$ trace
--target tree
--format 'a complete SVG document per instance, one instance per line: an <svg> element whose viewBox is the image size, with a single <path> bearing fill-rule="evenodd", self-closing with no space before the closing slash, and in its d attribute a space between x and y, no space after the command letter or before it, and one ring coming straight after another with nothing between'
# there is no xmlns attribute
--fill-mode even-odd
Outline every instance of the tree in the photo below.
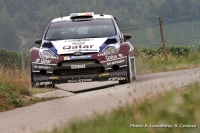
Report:
<svg viewBox="0 0 200 133"><path fill-rule="evenodd" d="M3 48L14 51L19 51L20 41L17 36L14 29L16 28L13 26L13 22L12 18L11 18L9 13L7 11L6 7L3 7L0 14L0 28L1 26L0 33L0 47Z"/></svg>

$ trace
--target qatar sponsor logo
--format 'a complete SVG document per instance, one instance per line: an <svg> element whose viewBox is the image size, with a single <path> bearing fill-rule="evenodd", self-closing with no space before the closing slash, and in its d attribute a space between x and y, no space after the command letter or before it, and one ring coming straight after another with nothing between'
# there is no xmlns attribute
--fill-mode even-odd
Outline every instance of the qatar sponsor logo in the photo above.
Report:
<svg viewBox="0 0 200 133"><path fill-rule="evenodd" d="M112 60L117 59L117 55L111 55L109 56L105 56L106 60Z"/></svg>
<svg viewBox="0 0 200 133"><path fill-rule="evenodd" d="M76 46L66 45L68 46L64 46L63 49L65 50L69 50L73 49L71 50L76 49L93 49L93 46L95 45L80 45L78 46L74 45Z"/></svg>
<svg viewBox="0 0 200 133"><path fill-rule="evenodd" d="M45 59L41 59L41 63L47 64L51 63L51 60Z"/></svg>

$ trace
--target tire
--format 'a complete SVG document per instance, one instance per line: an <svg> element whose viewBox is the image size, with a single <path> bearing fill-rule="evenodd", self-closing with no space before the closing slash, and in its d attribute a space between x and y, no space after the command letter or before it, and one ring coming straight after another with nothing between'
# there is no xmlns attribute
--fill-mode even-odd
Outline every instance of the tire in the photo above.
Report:
<svg viewBox="0 0 200 133"><path fill-rule="evenodd" d="M33 76L32 67L32 63L30 63L31 70L30 68L31 76L31 86L32 88L36 87L36 83L34 82L33 81Z"/></svg>
<svg viewBox="0 0 200 133"><path fill-rule="evenodd" d="M136 67L135 58L134 56L133 67L133 71L132 76L133 74L132 79L133 81L136 80Z"/></svg>
<svg viewBox="0 0 200 133"><path fill-rule="evenodd" d="M29 67L31 67L30 72L31 70L31 87L34 88L45 88L43 87L48 88L56 88L55 84L52 82L50 82L52 83L48 85L42 84L41 86L40 82L34 82L33 79L32 64L31 62L31 66Z"/></svg>
<svg viewBox="0 0 200 133"><path fill-rule="evenodd" d="M133 79L132 72L132 66L131 68L132 65L131 60L129 54L127 57L127 63L128 61L127 65L127 69L128 67L127 72L127 80L119 80L119 84L122 84L131 83Z"/></svg>

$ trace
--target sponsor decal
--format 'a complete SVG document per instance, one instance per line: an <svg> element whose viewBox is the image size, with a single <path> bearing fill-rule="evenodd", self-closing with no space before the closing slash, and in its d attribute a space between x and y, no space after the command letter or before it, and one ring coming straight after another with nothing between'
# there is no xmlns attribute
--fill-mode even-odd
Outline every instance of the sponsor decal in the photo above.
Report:
<svg viewBox="0 0 200 133"><path fill-rule="evenodd" d="M91 59L93 57L90 55L86 55L82 56L71 56L70 59Z"/></svg>
<svg viewBox="0 0 200 133"><path fill-rule="evenodd" d="M126 80L126 78L124 77L111 77L107 80L110 81L115 81L122 80Z"/></svg>
<svg viewBox="0 0 200 133"><path fill-rule="evenodd" d="M108 66L116 64L124 63L125 61L123 58L122 60L118 60L111 62L107 62L106 66L107 65Z"/></svg>
<svg viewBox="0 0 200 133"><path fill-rule="evenodd" d="M63 47L64 50L75 49L92 49L94 45L84 45L74 46L68 45Z"/></svg>
<svg viewBox="0 0 200 133"><path fill-rule="evenodd" d="M79 79L75 80L69 80L66 82L70 83L83 82L91 82L93 80L91 79Z"/></svg>
<svg viewBox="0 0 200 133"><path fill-rule="evenodd" d="M65 55L64 60L69 60L82 59L91 59L93 57L90 55L84 55L82 56L66 56Z"/></svg>
<svg viewBox="0 0 200 133"><path fill-rule="evenodd" d="M65 60L70 60L69 56L65 56L64 59Z"/></svg>
<svg viewBox="0 0 200 133"><path fill-rule="evenodd" d="M51 69L51 67L47 66L34 65L34 68L37 69Z"/></svg>
<svg viewBox="0 0 200 133"><path fill-rule="evenodd" d="M123 55L122 54L118 54L119 57L123 57Z"/></svg>
<svg viewBox="0 0 200 133"><path fill-rule="evenodd" d="M71 69L74 69L85 68L85 64L81 65L71 65Z"/></svg>
<svg viewBox="0 0 200 133"><path fill-rule="evenodd" d="M49 79L59 79L59 77L57 76L53 76L49 77Z"/></svg>
<svg viewBox="0 0 200 133"><path fill-rule="evenodd" d="M79 51L99 51L96 49L79 49Z"/></svg>
<svg viewBox="0 0 200 133"><path fill-rule="evenodd" d="M85 42L75 42L71 44L78 45L85 44Z"/></svg>
<svg viewBox="0 0 200 133"><path fill-rule="evenodd" d="M72 53L77 51L77 49L73 49L75 50L67 50L64 52L70 53L68 52Z"/></svg>
<svg viewBox="0 0 200 133"><path fill-rule="evenodd" d="M90 21L94 19L92 18L78 18L77 19L73 19L71 20L76 22L77 21Z"/></svg>
<svg viewBox="0 0 200 133"><path fill-rule="evenodd" d="M51 63L51 60L45 59L41 59L41 63L47 64Z"/></svg>
<svg viewBox="0 0 200 133"><path fill-rule="evenodd" d="M40 59L36 59L35 63L36 62L39 63L40 61Z"/></svg>
<svg viewBox="0 0 200 133"><path fill-rule="evenodd" d="M109 76L109 73L102 73L104 74L100 74L99 77L102 77Z"/></svg>
<svg viewBox="0 0 200 133"><path fill-rule="evenodd" d="M108 56L105 56L106 60L110 60L117 59L117 55L112 55Z"/></svg>

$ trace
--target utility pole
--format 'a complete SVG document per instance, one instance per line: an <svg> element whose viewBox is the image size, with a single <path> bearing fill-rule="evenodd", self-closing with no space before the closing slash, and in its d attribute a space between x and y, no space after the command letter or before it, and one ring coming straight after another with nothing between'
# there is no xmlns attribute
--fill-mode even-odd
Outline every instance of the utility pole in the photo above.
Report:
<svg viewBox="0 0 200 133"><path fill-rule="evenodd" d="M160 16L158 17L159 23L160 31L162 43L164 55L166 60L167 60L167 56L165 43L163 31L162 25L162 21Z"/></svg>

